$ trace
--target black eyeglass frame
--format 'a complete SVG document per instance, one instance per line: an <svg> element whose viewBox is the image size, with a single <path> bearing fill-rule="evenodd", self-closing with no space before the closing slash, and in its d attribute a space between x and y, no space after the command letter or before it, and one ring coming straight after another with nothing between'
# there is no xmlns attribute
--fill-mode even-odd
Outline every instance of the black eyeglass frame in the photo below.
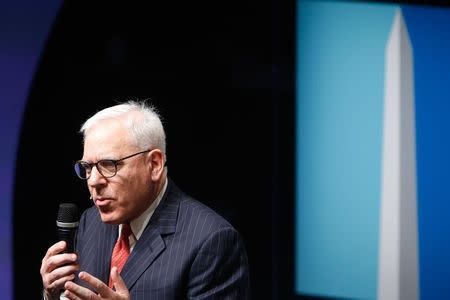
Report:
<svg viewBox="0 0 450 300"><path fill-rule="evenodd" d="M122 158L116 160L112 159L104 159L100 160L95 163L91 163L81 160L76 161L74 165L75 172L80 179L84 180L88 180L90 177L94 166L96 167L98 172L105 178L109 178L114 177L117 173L117 167L120 162L126 159L145 153L146 153L151 151L155 149L150 149L142 151L141 151ZM106 162L104 161L110 162L114 165L115 169L113 175L110 175L106 176L102 173L101 168L97 167L99 163ZM90 169L89 176L84 177L80 176L79 171L78 173L77 168L82 168L85 170L85 174L88 174L87 169L83 166L85 165L89 166Z"/></svg>

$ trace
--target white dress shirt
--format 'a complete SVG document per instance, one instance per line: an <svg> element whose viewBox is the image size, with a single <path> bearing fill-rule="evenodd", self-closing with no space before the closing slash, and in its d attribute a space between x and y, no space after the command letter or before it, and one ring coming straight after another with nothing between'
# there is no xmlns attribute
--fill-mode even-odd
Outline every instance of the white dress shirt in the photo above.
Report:
<svg viewBox="0 0 450 300"><path fill-rule="evenodd" d="M162 189L155 200L139 217L131 221L130 225L132 233L129 237L130 253L132 252L137 241L141 236L143 232L151 218L154 212L158 206L164 194L167 187L167 179L166 179ZM120 237L121 230L123 225L121 223L119 226L119 232L118 237Z"/></svg>

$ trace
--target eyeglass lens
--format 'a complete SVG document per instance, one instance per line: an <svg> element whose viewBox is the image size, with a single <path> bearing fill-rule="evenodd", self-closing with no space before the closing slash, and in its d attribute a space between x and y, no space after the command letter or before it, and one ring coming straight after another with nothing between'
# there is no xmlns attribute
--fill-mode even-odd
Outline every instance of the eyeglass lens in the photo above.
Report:
<svg viewBox="0 0 450 300"><path fill-rule="evenodd" d="M101 160L95 164L99 173L105 177L111 177L115 175L116 173L116 166L114 161L110 160ZM85 162L80 161L75 164L75 170L78 176L83 179L86 179L90 177L94 164L90 164Z"/></svg>

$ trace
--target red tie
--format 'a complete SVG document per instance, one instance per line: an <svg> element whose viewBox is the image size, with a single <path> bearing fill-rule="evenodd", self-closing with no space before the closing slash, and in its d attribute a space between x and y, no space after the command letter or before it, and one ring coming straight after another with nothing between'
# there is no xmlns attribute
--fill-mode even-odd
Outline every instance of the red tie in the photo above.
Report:
<svg viewBox="0 0 450 300"><path fill-rule="evenodd" d="M129 237L131 233L130 225L127 222L126 224L122 224L122 228L120 237L116 243L113 250L111 262L111 267L116 266L119 273L120 273L130 253ZM113 288L113 282L110 276L109 283L109 287Z"/></svg>

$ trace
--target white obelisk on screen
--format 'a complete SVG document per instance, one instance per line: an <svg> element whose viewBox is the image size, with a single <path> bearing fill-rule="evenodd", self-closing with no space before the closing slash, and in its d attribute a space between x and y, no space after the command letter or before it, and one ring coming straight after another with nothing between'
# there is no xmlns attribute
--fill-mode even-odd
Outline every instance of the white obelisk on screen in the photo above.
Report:
<svg viewBox="0 0 450 300"><path fill-rule="evenodd" d="M413 68L413 55L408 33L401 11L399 9L395 15L393 24L386 49L385 74L384 127L383 138L380 223L378 288L378 300L414 300L419 299L419 276L417 206L416 162L415 119Z"/></svg>

